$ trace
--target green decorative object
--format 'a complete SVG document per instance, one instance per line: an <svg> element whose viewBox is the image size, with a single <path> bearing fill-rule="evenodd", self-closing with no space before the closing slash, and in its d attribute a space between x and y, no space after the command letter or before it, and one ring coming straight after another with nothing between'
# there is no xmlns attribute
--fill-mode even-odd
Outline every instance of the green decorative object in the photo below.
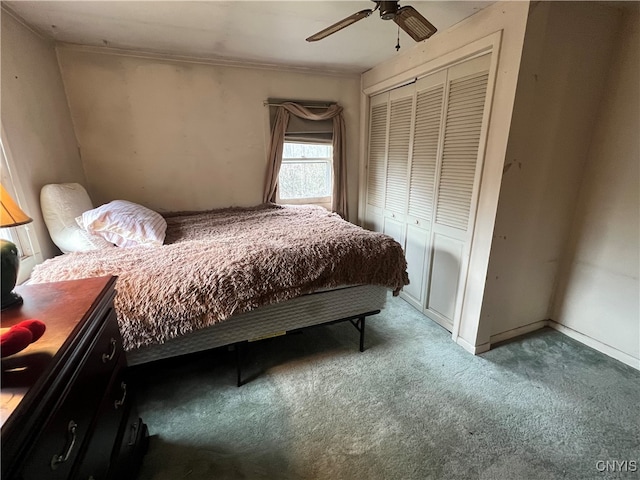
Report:
<svg viewBox="0 0 640 480"><path fill-rule="evenodd" d="M0 239L0 263L1 285L1 306L2 310L11 306L22 304L22 297L13 291L16 284L20 261L19 257L18 250L15 244L7 240Z"/></svg>
<svg viewBox="0 0 640 480"><path fill-rule="evenodd" d="M16 284L20 260L17 246L11 241L0 239L0 252L1 256L0 260L1 288L1 309L3 310L12 306L20 306L23 302L22 297L16 293L12 291ZM0 228L4 228L15 227L26 224L33 220L23 212L4 187L0 183Z"/></svg>

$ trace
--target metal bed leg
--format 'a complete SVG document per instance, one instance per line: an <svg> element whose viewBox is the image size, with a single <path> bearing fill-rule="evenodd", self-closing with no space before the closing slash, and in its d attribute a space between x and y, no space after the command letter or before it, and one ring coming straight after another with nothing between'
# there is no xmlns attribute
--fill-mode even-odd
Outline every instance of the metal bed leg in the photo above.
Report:
<svg viewBox="0 0 640 480"><path fill-rule="evenodd" d="M355 316L333 321L327 322L325 323L326 325L333 324L340 322L348 321L360 332L359 349L360 352L364 352L366 317L370 315L374 315L380 313L380 310L366 312L360 316ZM241 345L244 343L249 343L249 341L244 341L233 344L235 351L235 355L237 379L237 386L239 387L243 385L241 372L242 362L242 354ZM297 333L301 332L302 328L285 332L285 334Z"/></svg>
<svg viewBox="0 0 640 480"><path fill-rule="evenodd" d="M354 321L353 319L349 320L352 325L360 332L360 340L359 351L362 352L364 351L365 324L365 322L366 316L361 316L363 317L359 317Z"/></svg>
<svg viewBox="0 0 640 480"><path fill-rule="evenodd" d="M359 327L360 335L360 344L359 348L360 352L363 352L364 350L365 329L365 323L366 317L362 317L359 319L360 329Z"/></svg>
<svg viewBox="0 0 640 480"><path fill-rule="evenodd" d="M237 387L240 387L242 385L241 376L241 343L236 343L235 346L235 357L236 363L237 383Z"/></svg>

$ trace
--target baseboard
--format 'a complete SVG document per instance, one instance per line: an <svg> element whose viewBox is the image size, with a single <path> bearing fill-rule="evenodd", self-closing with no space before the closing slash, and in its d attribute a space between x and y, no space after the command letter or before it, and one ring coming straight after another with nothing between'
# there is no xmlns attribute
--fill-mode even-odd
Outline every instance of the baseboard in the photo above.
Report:
<svg viewBox="0 0 640 480"><path fill-rule="evenodd" d="M489 351L491 347L491 343L486 343L481 345L475 346L470 344L460 337L456 338L456 343L462 347L467 351L475 355Z"/></svg>
<svg viewBox="0 0 640 480"><path fill-rule="evenodd" d="M474 355L486 352L491 349L492 345L547 327L553 328L559 332L623 363L630 366L635 369L640 370L640 360L602 342L556 322L552 320L541 320L494 335L490 336L490 342L477 346L472 345L460 337L456 338L456 343Z"/></svg>
<svg viewBox="0 0 640 480"><path fill-rule="evenodd" d="M551 320L547 321L548 326L592 348L640 371L640 360L617 349L584 334Z"/></svg>
<svg viewBox="0 0 640 480"><path fill-rule="evenodd" d="M497 334L490 337L490 343L491 345L511 339L543 328L548 326L548 320L541 320Z"/></svg>
<svg viewBox="0 0 640 480"><path fill-rule="evenodd" d="M490 350L494 344L517 337L548 326L548 320L542 320L497 334L491 336L489 342L476 346L470 344L460 337L456 338L456 342L466 350L473 354L479 354Z"/></svg>

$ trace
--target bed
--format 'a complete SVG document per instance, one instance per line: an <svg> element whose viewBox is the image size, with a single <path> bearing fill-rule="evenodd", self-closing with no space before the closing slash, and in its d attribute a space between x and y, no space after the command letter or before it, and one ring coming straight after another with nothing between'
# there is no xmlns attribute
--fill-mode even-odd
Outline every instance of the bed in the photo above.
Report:
<svg viewBox="0 0 640 480"><path fill-rule="evenodd" d="M165 214L166 234L162 246L141 245L128 248L98 248L87 251L71 252L48 260L35 268L30 281L37 283L109 275L117 275L115 306L128 360L131 366L220 346L240 343L318 324L349 320L361 331L361 349L364 332L364 319L382 310L389 290L396 294L408 283L405 258L401 246L390 237L362 229L319 207L288 207L266 204L250 208L231 208L200 212Z"/></svg>

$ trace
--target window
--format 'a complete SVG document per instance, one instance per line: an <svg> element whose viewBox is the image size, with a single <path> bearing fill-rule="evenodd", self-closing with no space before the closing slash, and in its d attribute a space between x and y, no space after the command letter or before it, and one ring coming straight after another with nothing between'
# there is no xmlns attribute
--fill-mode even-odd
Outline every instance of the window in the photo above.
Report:
<svg viewBox="0 0 640 480"><path fill-rule="evenodd" d="M17 284L22 283L29 278L32 270L36 264L42 261L42 256L39 250L39 246L33 228L33 223L11 228L0 228L0 238L8 240L14 243L18 249L20 256L20 267L18 273ZM26 208L23 195L19 185L14 180L12 173L12 158L6 142L4 130L2 128L2 137L0 140L0 179L6 190L21 208L29 215L29 208Z"/></svg>
<svg viewBox="0 0 640 480"><path fill-rule="evenodd" d="M332 192L332 145L315 143L297 143L284 141L283 157L278 180L278 198L280 203L299 204L316 204L330 207Z"/></svg>
<svg viewBox="0 0 640 480"><path fill-rule="evenodd" d="M334 102L325 102L301 100L296 101L279 99L268 99L269 109L269 122L273 136L278 110L282 104L291 102L308 110L299 116L289 111L285 132L277 132L276 141L283 141L282 161L277 172L277 177L273 178L273 171L269 172L269 184L266 188L265 198L280 204L313 204L332 210L334 173L333 143L334 139L334 116L320 120L313 120L304 117L310 112L317 116L313 118L323 118L329 108L338 109L339 120L341 120L341 108ZM270 161L275 165L276 159L271 157Z"/></svg>

